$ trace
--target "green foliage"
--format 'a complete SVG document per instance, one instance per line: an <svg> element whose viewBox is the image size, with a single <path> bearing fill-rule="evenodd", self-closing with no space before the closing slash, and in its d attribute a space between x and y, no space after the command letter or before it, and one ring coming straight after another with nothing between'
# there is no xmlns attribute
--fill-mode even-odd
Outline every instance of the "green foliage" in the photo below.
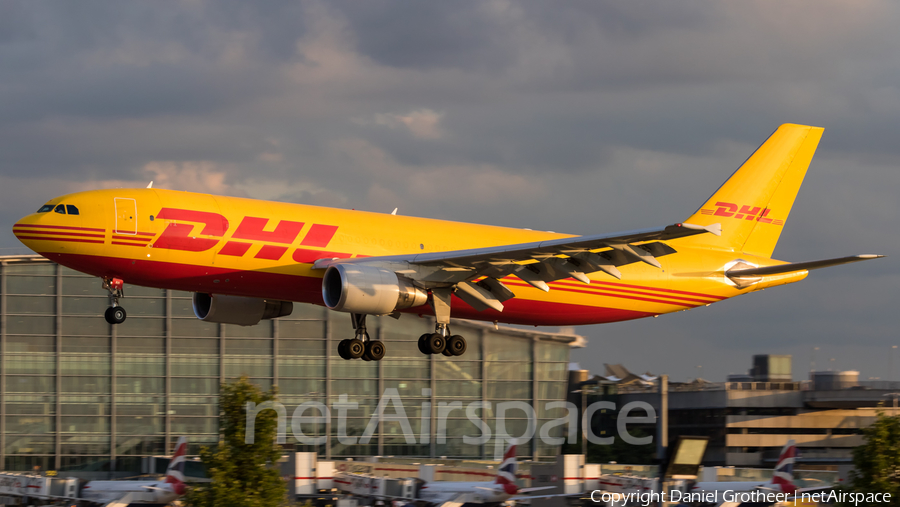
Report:
<svg viewBox="0 0 900 507"><path fill-rule="evenodd" d="M276 387L264 394L244 376L229 383L221 385L219 401L220 407L219 442L214 450L205 447L201 449L200 455L211 482L200 486L190 488L185 498L185 505L195 507L274 507L284 504L286 490L276 464L281 455L281 447L275 443L277 432L277 413L273 410L263 410L256 416L253 443L245 444L246 408L248 401L258 405L276 398Z"/></svg>
<svg viewBox="0 0 900 507"><path fill-rule="evenodd" d="M900 417L896 416L890 417L879 411L876 422L862 431L866 443L853 450L853 461L855 469L850 474L851 484L847 491L862 493L890 493L892 501L889 505L900 505Z"/></svg>

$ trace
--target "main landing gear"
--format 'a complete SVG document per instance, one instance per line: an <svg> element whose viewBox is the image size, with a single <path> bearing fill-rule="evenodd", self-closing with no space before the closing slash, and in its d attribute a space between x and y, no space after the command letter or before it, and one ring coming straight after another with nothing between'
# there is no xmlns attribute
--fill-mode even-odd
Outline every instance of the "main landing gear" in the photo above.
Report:
<svg viewBox="0 0 900 507"><path fill-rule="evenodd" d="M418 350L424 354L441 354L448 357L463 355L467 349L467 344L465 338L459 335L452 335L449 328L450 312L450 297L452 293L450 288L433 288L432 293L431 304L435 312L436 320L435 332L423 334L418 340ZM355 338L340 340L338 347L338 354L345 360L361 358L365 361L379 361L385 356L385 346L383 342L371 339L366 330L366 315L362 314L351 313L351 318L355 334Z"/></svg>
<svg viewBox="0 0 900 507"><path fill-rule="evenodd" d="M338 352L341 358L347 360L360 358L366 361L379 361L385 356L385 346L381 341L373 340L370 338L366 330L366 314L360 314L352 313L351 317L356 336L352 339L340 340L338 347Z"/></svg>
<svg viewBox="0 0 900 507"><path fill-rule="evenodd" d="M122 324L126 319L127 315L125 309L119 305L119 298L125 296L123 291L124 283L122 279L114 278L103 278L102 287L109 291L109 302L110 306L106 311L104 316L107 322L111 324Z"/></svg>
<svg viewBox="0 0 900 507"><path fill-rule="evenodd" d="M464 354L467 348L466 340L461 335L451 335L449 328L450 314L450 306L452 289L448 287L442 288L433 288L430 302L435 314L436 324L435 332L430 334L423 334L418 341L419 350L424 354L442 354L446 356L460 356Z"/></svg>
<svg viewBox="0 0 900 507"><path fill-rule="evenodd" d="M460 356L464 354L467 348L466 340L461 335L451 335L447 324L437 324L437 330L433 333L422 334L418 340L418 350L424 354L442 354L445 356Z"/></svg>

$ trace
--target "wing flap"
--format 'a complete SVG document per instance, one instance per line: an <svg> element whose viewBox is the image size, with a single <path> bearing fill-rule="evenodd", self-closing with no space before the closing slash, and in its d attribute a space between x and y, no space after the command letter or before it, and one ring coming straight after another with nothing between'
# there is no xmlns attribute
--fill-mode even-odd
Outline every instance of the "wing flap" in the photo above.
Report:
<svg viewBox="0 0 900 507"><path fill-rule="evenodd" d="M462 282L457 285L457 290L456 295L468 304L477 310L481 311L490 308L502 313L504 307L501 301L488 289L476 283L468 282Z"/></svg>

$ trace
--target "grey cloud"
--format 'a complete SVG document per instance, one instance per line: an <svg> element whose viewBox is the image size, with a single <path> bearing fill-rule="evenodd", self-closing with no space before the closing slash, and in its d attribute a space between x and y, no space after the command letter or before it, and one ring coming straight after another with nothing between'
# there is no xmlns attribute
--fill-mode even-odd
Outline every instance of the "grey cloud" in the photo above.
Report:
<svg viewBox="0 0 900 507"><path fill-rule="evenodd" d="M781 122L823 125L827 130L775 254L790 261L866 252L894 254L900 245L896 236L900 114L899 7L890 2L820 2L812 12L806 2L664 3L585 1L561 3L489 1L483 2L321 2L53 3L7 2L0 4L0 216L7 225L48 198L88 181L144 184L154 175L147 167L176 167L164 185L185 185L176 168L200 168L190 175L196 185L209 170L221 192L294 201L414 215L574 233L596 233L652 226L686 219ZM888 303L899 299L896 263L891 259L815 272L804 282L677 315L588 328L590 366L622 361L637 368L691 376L699 360L710 379L747 368L750 353L788 351L798 358L815 343L845 355L846 367L867 368L865 363L894 340L897 320ZM399 117L418 110L441 112L436 135L416 136L412 129L380 124L374 119ZM7 228L0 232L0 248L19 248ZM666 357L641 358L646 349L666 349Z"/></svg>

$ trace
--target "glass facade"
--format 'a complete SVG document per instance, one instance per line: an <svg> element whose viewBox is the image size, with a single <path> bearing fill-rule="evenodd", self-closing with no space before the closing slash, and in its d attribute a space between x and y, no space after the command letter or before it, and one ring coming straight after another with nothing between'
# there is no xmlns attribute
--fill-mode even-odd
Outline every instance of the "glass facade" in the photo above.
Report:
<svg viewBox="0 0 900 507"><path fill-rule="evenodd" d="M491 438L476 445L465 443L463 438L481 435L483 427L517 436L528 430L529 416L518 401L534 407L537 427L566 414L546 409L547 402L564 401L569 347L575 336L503 329L467 322L453 322L453 332L467 337L468 349L463 357L425 356L417 350L417 337L434 329L433 319L406 315L400 319L368 317L368 331L385 342L387 354L382 362L344 361L337 354L337 342L353 336L349 315L310 305L296 304L292 316L247 327L202 322L194 316L189 293L126 285L123 305L129 313L125 323L112 327L102 318L109 302L99 280L36 257L3 258L0 276L0 462L5 470L58 469L89 467L108 470L139 470L141 457L166 454L180 435L188 436L190 454L217 441L219 384L244 374L263 389L276 385L289 418L300 403L321 402L333 411L325 423L311 418L299 425L306 437L325 437L319 446L293 439L289 419L287 443L297 450L316 451L324 458L359 457L375 455L493 458L497 442ZM375 418L368 439L364 437L383 394L396 392L410 425ZM521 457L555 457L557 447L535 440L518 448ZM345 401L351 409L342 409L346 424L337 424L337 406ZM395 415L397 402L383 413ZM416 438L410 443L409 428Z"/></svg>

